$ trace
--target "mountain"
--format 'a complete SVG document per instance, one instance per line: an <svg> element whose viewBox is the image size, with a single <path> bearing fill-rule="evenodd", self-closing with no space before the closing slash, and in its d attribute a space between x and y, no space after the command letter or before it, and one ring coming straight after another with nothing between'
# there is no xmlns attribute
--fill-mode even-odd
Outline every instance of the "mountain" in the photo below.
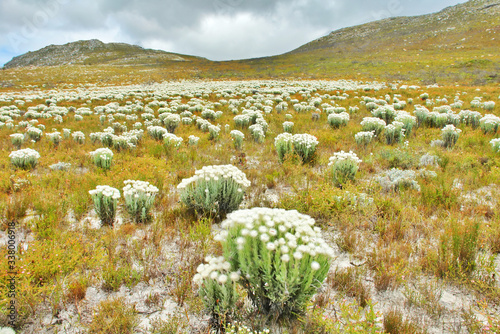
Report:
<svg viewBox="0 0 500 334"><path fill-rule="evenodd" d="M204 58L182 55L159 50L145 49L139 46L122 43L104 43L96 39L80 41L69 43L62 45L50 45L39 50L21 55L13 58L12 60L5 64L4 68L35 66L54 66L75 64L86 65L100 64L119 65L156 65L168 62L181 62L188 61L203 60Z"/></svg>
<svg viewBox="0 0 500 334"><path fill-rule="evenodd" d="M446 8L437 13L410 17L394 17L372 22L358 26L340 29L291 51L290 53L314 52L319 50L366 53L384 53L388 51L402 52L412 50L458 50L462 49L500 47L500 41L500 26L500 0L474 0Z"/></svg>

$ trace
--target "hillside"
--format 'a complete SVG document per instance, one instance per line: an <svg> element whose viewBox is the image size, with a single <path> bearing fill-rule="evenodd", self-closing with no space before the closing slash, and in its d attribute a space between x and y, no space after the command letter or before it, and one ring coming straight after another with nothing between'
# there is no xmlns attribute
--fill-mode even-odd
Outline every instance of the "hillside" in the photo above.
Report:
<svg viewBox="0 0 500 334"><path fill-rule="evenodd" d="M174 61L186 61L201 60L202 58L177 54L158 50L145 49L139 46L122 43L104 43L98 40L95 39L91 40L74 42L61 45L50 45L39 50L21 55L14 58L9 62L5 64L5 68L23 67L30 66L55 66L76 64L83 65L101 64L120 65L156 65Z"/></svg>

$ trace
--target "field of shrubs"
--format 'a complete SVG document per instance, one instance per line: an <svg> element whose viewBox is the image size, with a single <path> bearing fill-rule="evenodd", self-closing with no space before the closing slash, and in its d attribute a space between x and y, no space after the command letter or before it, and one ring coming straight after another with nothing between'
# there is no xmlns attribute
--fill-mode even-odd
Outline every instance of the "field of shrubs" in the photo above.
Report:
<svg viewBox="0 0 500 334"><path fill-rule="evenodd" d="M398 83L339 81L176 81L144 85L113 86L83 85L56 89L30 87L20 90L0 89L0 246L2 273L0 280L0 325L24 333L495 333L500 331L500 92L493 87L415 86Z"/></svg>

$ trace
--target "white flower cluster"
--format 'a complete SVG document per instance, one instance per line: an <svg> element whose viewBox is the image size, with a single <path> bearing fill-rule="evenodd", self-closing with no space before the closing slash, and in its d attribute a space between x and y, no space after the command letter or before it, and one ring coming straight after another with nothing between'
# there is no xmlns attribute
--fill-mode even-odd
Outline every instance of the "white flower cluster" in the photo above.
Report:
<svg viewBox="0 0 500 334"><path fill-rule="evenodd" d="M428 153L425 153L420 159L419 165L420 167L429 166L438 167L439 157L435 155L432 155Z"/></svg>
<svg viewBox="0 0 500 334"><path fill-rule="evenodd" d="M379 135L385 127L387 123L383 120L379 118L375 117L364 117L360 124L362 125L362 130L365 131L374 131L375 135Z"/></svg>
<svg viewBox="0 0 500 334"><path fill-rule="evenodd" d="M192 135L191 134L188 138L188 144L192 146L197 145L198 141L199 141L199 137Z"/></svg>
<svg viewBox="0 0 500 334"><path fill-rule="evenodd" d="M244 139L244 135L241 131L237 130L231 130L230 135L233 139L239 138Z"/></svg>
<svg viewBox="0 0 500 334"><path fill-rule="evenodd" d="M457 134L458 134L463 131L462 130L457 128L453 125L451 124L449 124L440 130L443 132L453 132Z"/></svg>
<svg viewBox="0 0 500 334"><path fill-rule="evenodd" d="M362 161L355 153L351 151L347 152L344 152L343 150L339 152L335 152L333 156L329 158L329 162L328 166L330 166L338 162L343 162L341 161L349 160L357 164L361 163Z"/></svg>
<svg viewBox="0 0 500 334"><path fill-rule="evenodd" d="M85 140L85 136L83 132L79 131L75 131L72 135L73 140L78 143L81 144L83 144Z"/></svg>
<svg viewBox="0 0 500 334"><path fill-rule="evenodd" d="M343 112L339 113L331 113L327 118L329 125L335 128L337 128L341 126L346 126L349 121L350 117L348 113L346 112Z"/></svg>
<svg viewBox="0 0 500 334"><path fill-rule="evenodd" d="M362 131L355 134L355 140L358 145L366 145L370 143L372 141L375 136L374 131Z"/></svg>
<svg viewBox="0 0 500 334"><path fill-rule="evenodd" d="M459 112L458 116L459 116L462 123L466 125L472 126L474 129L478 127L480 123L480 119L482 118L482 114L476 111L467 110L463 110Z"/></svg>
<svg viewBox="0 0 500 334"><path fill-rule="evenodd" d="M376 177L377 180L382 187L386 191L396 191L400 189L409 188L413 188L420 192L420 187L416 180L416 173L411 170L402 170L395 168L390 169L392 170L387 170Z"/></svg>
<svg viewBox="0 0 500 334"><path fill-rule="evenodd" d="M147 129L148 134L154 139L156 140L160 140L163 139L164 134L169 132L164 128L160 126L148 126Z"/></svg>
<svg viewBox="0 0 500 334"><path fill-rule="evenodd" d="M109 169L111 165L111 163L113 156L113 152L108 148L99 148L94 151L90 152L91 157L93 158L94 164L99 167L105 169Z"/></svg>
<svg viewBox="0 0 500 334"><path fill-rule="evenodd" d="M236 272L231 272L231 266L229 262L227 262L223 256L217 257L207 256L205 259L206 264L200 264L197 268L197 274L194 275L193 280L197 285L201 285L204 279L210 278L210 279L214 280L223 285L229 280L235 282L240 279L240 273L235 271Z"/></svg>
<svg viewBox="0 0 500 334"><path fill-rule="evenodd" d="M492 146L493 151L497 153L500 153L500 138L495 138L490 141L490 143Z"/></svg>
<svg viewBox="0 0 500 334"><path fill-rule="evenodd" d="M308 149L315 149L315 148L319 143L319 142L315 136L308 134L296 134L292 136L292 142L294 146L294 147L301 146L299 147L304 147Z"/></svg>
<svg viewBox="0 0 500 334"><path fill-rule="evenodd" d="M288 133L292 133L293 131L294 123L290 121L286 121L282 123L283 127L283 131L284 131Z"/></svg>
<svg viewBox="0 0 500 334"><path fill-rule="evenodd" d="M89 193L92 196L101 196L109 198L116 200L120 198L120 193L118 189L106 185L100 186L102 185L98 185L95 190L90 190Z"/></svg>
<svg viewBox="0 0 500 334"><path fill-rule="evenodd" d="M274 209L266 208L254 208L235 211L229 214L221 226L225 229L217 236L218 240L225 241L228 235L228 230L239 229L239 236L235 241L241 249L247 241L248 237L259 240L264 243L267 250L275 252L280 256L281 261L286 262L295 260L299 261L306 255L313 257L323 254L329 257L334 257L334 250L326 243L322 237L320 228L314 226L314 219L295 210ZM319 264L313 260L310 267L314 270L319 270Z"/></svg>
<svg viewBox="0 0 500 334"><path fill-rule="evenodd" d="M29 126L26 131L30 139L36 141L40 140L41 137L43 132L41 129L35 127Z"/></svg>
<svg viewBox="0 0 500 334"><path fill-rule="evenodd" d="M143 222L147 221L149 212L154 202L156 194L160 191L158 188L145 181L131 180L124 181L125 186L123 189L123 194L127 210L136 222Z"/></svg>
<svg viewBox="0 0 500 334"><path fill-rule="evenodd" d="M53 144L57 145L62 139L60 132L56 131L51 133L46 133L46 135L47 139L53 143Z"/></svg>
<svg viewBox="0 0 500 334"><path fill-rule="evenodd" d="M177 136L171 133L166 132L166 133L163 134L163 139L165 144L168 146L176 148L179 148L182 143L183 139L183 138Z"/></svg>
<svg viewBox="0 0 500 334"><path fill-rule="evenodd" d="M484 133L496 133L500 125L500 117L496 116L492 114L486 114L485 116L480 119L480 126Z"/></svg>
<svg viewBox="0 0 500 334"><path fill-rule="evenodd" d="M40 154L36 150L29 148L18 150L10 153L9 156L13 165L20 168L33 168L37 164L39 157L40 159Z"/></svg>
<svg viewBox="0 0 500 334"><path fill-rule="evenodd" d="M15 133L10 135L11 139L13 145L20 147L24 141L24 136L23 134Z"/></svg>
<svg viewBox="0 0 500 334"><path fill-rule="evenodd" d="M177 187L179 189L183 189L190 185L190 184L195 183L199 180L203 180L208 181L212 180L212 179L216 181L220 178L226 179L231 178L238 184L242 187L245 188L249 187L251 183L246 177L247 176L236 167L232 165L213 165L211 166L205 166L201 169L195 171L195 175L189 178L183 179Z"/></svg>

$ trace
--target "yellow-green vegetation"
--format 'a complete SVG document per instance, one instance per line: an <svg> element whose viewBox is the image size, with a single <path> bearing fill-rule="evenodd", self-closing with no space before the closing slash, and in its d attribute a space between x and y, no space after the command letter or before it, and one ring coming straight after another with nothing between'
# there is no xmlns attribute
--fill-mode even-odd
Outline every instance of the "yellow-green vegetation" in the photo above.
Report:
<svg viewBox="0 0 500 334"><path fill-rule="evenodd" d="M141 86L149 74L157 81L163 80L166 69L139 74L139 68L84 67L17 69L5 70L6 76L19 79L14 87L0 89L0 188L1 258L8 259L9 224L15 222L15 280L16 328L28 332L47 326L60 333L71 327L92 333L132 333L137 330L155 333L210 332L210 327L238 331L297 333L424 333L428 331L450 332L461 326L475 332L498 328L500 301L499 261L500 241L500 154L492 148L491 140L500 137L498 131L485 131L459 116L460 111L473 110L493 121L500 115L498 86L417 86L401 82L383 83L335 81L175 81ZM333 255L329 260L318 259L316 247L295 255L294 247L311 245L306 241L279 244L281 237L261 239L269 253L250 246L237 258L237 238L227 247L218 236L225 213L257 207L292 210L313 217ZM221 323L223 317L212 319L193 280L201 263L225 255L229 263L252 269L234 285L230 303L230 323ZM412 121L417 109L462 130L453 145L440 144L442 128L416 121L404 139L388 143L383 132L366 145L355 142L365 117L373 117L369 103L391 109L397 118ZM204 167L232 165L244 174L245 182L231 188L225 183L216 189L222 195L208 196L208 181L230 176L213 172L221 167L208 168L196 198L203 210L190 207L177 186ZM96 214L91 191L105 185L121 192L112 215ZM2 260L0 282L0 325L9 326L9 262ZM300 273L287 272L288 266L310 253L309 269L299 272L305 277L317 277L312 289L300 294L292 289ZM183 141L167 148L151 126L166 128L164 113L179 114L182 121L172 130ZM283 122L293 120L293 133L310 135L279 155L274 139L283 132ZM249 127L237 128L244 135L241 146L233 143L236 115L246 115L266 131L255 141ZM10 152L31 147L39 153L37 164L26 170L11 162ZM356 153L356 165L341 174L329 165L330 158L343 156ZM89 153L106 146L114 153L108 168L97 167ZM349 121L337 129L328 123L328 113L349 112ZM43 131L37 142L27 135L30 127ZM56 146L45 134L56 132L64 134ZM269 217L254 219L270 233ZM232 270L213 276L226 284ZM11 134L24 134L23 141L12 141ZM210 134L209 126L219 127L217 138ZM189 135L200 138L196 145L189 144ZM219 208L228 195L233 203ZM268 273L270 263L282 270ZM275 248L283 252L278 259ZM285 219L275 227L287 224Z"/></svg>

